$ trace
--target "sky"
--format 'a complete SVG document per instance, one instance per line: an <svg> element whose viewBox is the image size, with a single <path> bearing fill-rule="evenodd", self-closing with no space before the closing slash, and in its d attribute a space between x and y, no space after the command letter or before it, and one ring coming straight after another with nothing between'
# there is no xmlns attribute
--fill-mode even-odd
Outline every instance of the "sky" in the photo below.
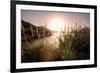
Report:
<svg viewBox="0 0 100 73"><path fill-rule="evenodd" d="M81 13L77 12L61 12L47 11L43 11L29 10L21 10L21 20L22 20L32 23L34 25L39 26L45 24L46 24L46 26L52 30L56 31L57 27L59 31L60 28L63 28L64 26L68 26L67 27L75 25L77 21L77 24L79 24L83 26L90 27L90 13L85 13L79 12Z"/></svg>

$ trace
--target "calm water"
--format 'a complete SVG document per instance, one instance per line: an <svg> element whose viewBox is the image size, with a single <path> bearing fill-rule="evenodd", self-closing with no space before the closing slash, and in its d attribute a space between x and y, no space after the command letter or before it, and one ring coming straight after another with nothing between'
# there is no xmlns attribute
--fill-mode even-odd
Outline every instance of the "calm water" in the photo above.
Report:
<svg viewBox="0 0 100 73"><path fill-rule="evenodd" d="M51 36L49 37L44 38L36 40L34 43L37 44L44 43L47 48L48 46L48 49L54 49L58 47L59 42L58 41L58 37L59 37L61 33L59 32L53 32Z"/></svg>

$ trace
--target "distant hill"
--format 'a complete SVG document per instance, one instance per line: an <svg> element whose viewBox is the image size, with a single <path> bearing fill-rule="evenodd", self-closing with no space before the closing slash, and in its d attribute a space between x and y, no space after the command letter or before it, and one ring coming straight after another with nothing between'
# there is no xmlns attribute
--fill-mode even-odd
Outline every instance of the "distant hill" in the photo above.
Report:
<svg viewBox="0 0 100 73"><path fill-rule="evenodd" d="M42 26L35 26L35 25L28 22L22 20L21 23L21 40L23 41L27 40L25 41L30 41L42 38L51 36L52 35L50 30Z"/></svg>

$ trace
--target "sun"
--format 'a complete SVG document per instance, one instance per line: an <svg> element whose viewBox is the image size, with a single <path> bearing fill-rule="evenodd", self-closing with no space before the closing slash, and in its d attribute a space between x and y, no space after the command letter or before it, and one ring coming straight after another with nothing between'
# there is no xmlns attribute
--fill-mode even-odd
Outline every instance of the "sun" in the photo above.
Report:
<svg viewBox="0 0 100 73"><path fill-rule="evenodd" d="M64 30L64 23L63 19L59 18L54 18L50 20L48 24L48 28L52 31L59 31L57 32L62 31Z"/></svg>

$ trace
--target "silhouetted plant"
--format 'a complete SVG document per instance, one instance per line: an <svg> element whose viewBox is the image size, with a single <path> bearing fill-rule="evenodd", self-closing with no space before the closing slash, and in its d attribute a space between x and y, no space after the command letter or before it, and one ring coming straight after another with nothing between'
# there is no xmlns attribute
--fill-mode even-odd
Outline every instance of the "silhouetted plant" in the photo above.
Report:
<svg viewBox="0 0 100 73"><path fill-rule="evenodd" d="M62 31L61 36L59 38L59 49L62 50L62 59L67 60L71 60L75 59L73 60L78 59L89 59L90 55L90 32L88 27L86 27L82 28L81 26L76 23L76 24L73 28L72 27L70 32L68 31L67 33L66 29L66 27L64 31Z"/></svg>

